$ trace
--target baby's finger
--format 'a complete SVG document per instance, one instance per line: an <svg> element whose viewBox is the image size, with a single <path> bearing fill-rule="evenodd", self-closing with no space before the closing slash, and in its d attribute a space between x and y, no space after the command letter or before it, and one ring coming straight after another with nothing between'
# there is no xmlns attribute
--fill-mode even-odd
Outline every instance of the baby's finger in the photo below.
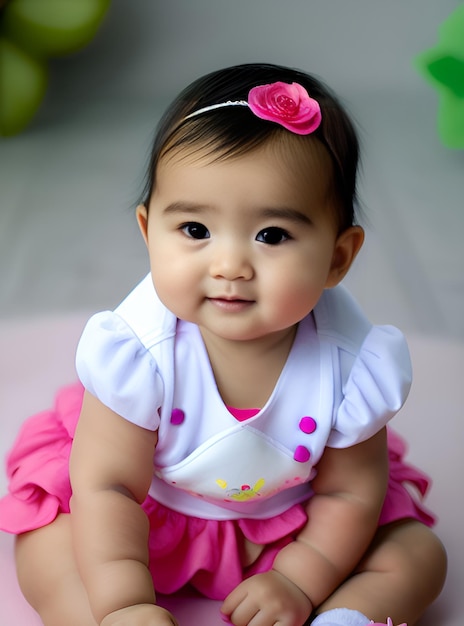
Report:
<svg viewBox="0 0 464 626"><path fill-rule="evenodd" d="M224 600L220 610L222 615L227 618L229 618L238 605L242 603L245 599L247 595L246 589L244 587L243 582L234 589L232 591Z"/></svg>
<svg viewBox="0 0 464 626"><path fill-rule="evenodd" d="M223 616L224 621L227 621L235 626L248 626L259 612L259 605L251 599L249 595L239 588L239 586L225 600L221 608L221 613Z"/></svg>
<svg viewBox="0 0 464 626"><path fill-rule="evenodd" d="M239 605L232 613L228 618L229 622L235 626L265 626L264 624L260 624L256 621L259 616L260 612L259 607L250 603L245 602Z"/></svg>

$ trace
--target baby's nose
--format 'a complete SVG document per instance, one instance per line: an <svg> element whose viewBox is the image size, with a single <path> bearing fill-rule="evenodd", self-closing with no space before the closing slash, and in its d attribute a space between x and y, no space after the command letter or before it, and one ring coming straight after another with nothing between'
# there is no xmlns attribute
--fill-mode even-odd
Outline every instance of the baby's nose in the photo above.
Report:
<svg viewBox="0 0 464 626"><path fill-rule="evenodd" d="M214 255L211 262L210 271L211 275L216 278L222 278L228 280L249 280L253 275L253 268L248 254L243 248L236 244L229 243L220 245L215 251Z"/></svg>

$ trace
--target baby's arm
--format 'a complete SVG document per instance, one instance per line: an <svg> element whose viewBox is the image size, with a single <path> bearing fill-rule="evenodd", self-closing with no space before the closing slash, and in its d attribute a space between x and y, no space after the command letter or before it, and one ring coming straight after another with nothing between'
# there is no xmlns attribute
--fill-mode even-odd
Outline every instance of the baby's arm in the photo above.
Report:
<svg viewBox="0 0 464 626"><path fill-rule="evenodd" d="M327 448L318 466L318 473L312 484L315 494L307 506L308 522L299 534L296 541L282 550L275 560L274 568L294 582L309 598L314 607L324 601L351 572L357 564L370 543L377 528L378 519L385 496L388 477L388 464L385 428L371 439L347 449Z"/></svg>
<svg viewBox="0 0 464 626"><path fill-rule="evenodd" d="M307 505L308 521L294 541L280 551L275 560L271 572L250 578L236 588L225 601L222 610L237 624L248 624L239 616L255 614L260 611L267 612L266 605L270 602L280 604L282 614L280 623L290 626L300 625L311 610L323 602L347 577L358 563L373 537L385 495L388 477L388 464L385 428L369 440L347 449L327 448L317 468L318 473L312 484L314 495ZM274 624L278 619L275 614L261 624Z"/></svg>
<svg viewBox="0 0 464 626"><path fill-rule="evenodd" d="M148 521L140 505L147 495L153 472L153 456L158 434L134 425L113 412L86 391L73 446L70 469L73 494L71 505L71 516L75 555L82 580L87 591L91 608L98 624L113 624L145 626L166 625L176 623L165 610L155 606L155 594L148 566Z"/></svg>

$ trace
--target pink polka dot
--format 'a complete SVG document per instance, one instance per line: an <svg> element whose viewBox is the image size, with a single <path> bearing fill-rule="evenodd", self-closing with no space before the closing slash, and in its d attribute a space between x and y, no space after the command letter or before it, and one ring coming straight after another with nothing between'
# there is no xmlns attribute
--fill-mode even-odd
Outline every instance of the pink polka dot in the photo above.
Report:
<svg viewBox="0 0 464 626"><path fill-rule="evenodd" d="M300 430L306 434L311 434L315 431L317 427L317 423L314 418L307 416L305 416L300 419L299 426Z"/></svg>
<svg viewBox="0 0 464 626"><path fill-rule="evenodd" d="M185 414L184 413L181 409L176 408L172 411L170 420L171 424L175 425L179 425L182 424L185 418Z"/></svg>
<svg viewBox="0 0 464 626"><path fill-rule="evenodd" d="M298 462L304 463L308 461L310 458L311 454L309 450L305 447L300 445L296 448L294 455L294 460Z"/></svg>

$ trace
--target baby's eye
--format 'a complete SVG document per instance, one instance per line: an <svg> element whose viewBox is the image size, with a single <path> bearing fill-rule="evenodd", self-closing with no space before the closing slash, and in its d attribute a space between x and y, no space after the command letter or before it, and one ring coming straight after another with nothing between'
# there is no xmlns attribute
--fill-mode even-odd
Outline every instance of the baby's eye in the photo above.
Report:
<svg viewBox="0 0 464 626"><path fill-rule="evenodd" d="M287 231L279 227L269 227L262 230L257 234L256 239L257 241L271 245L276 245L284 242L291 238Z"/></svg>
<svg viewBox="0 0 464 626"><path fill-rule="evenodd" d="M209 230L203 224L195 222L189 222L181 226L181 230L189 237L191 238L200 240L209 238L210 236Z"/></svg>

